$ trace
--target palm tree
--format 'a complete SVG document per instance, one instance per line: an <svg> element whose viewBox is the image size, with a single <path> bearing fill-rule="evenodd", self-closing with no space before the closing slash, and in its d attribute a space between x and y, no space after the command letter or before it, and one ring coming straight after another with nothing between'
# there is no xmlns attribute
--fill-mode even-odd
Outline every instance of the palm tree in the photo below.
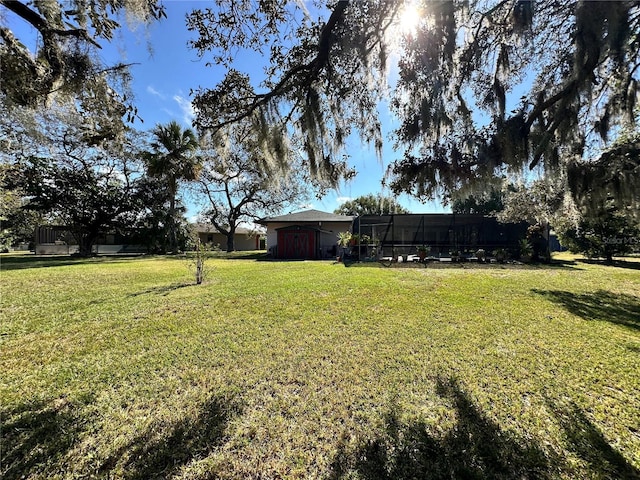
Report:
<svg viewBox="0 0 640 480"><path fill-rule="evenodd" d="M156 125L152 132L155 139L151 142L152 152L146 152L145 157L147 172L150 176L161 178L165 181L168 189L170 205L167 220L167 228L169 236L169 249L174 252L177 248L176 221L177 216L176 203L178 185L180 180L192 181L197 179L201 168L200 161L196 154L199 144L196 134L190 129L183 129L176 121L172 121L166 125Z"/></svg>

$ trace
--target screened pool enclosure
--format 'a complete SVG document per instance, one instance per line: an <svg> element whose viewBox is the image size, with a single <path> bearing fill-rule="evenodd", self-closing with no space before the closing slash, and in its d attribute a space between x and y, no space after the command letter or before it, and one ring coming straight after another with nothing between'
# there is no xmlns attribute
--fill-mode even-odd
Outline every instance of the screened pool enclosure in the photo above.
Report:
<svg viewBox="0 0 640 480"><path fill-rule="evenodd" d="M501 249L517 253L519 240L526 237L528 223L500 223L495 218L479 215L433 214L404 214L400 215L366 215L355 218L351 229L358 245L352 252L358 259L393 257L404 255L417 255L420 248L426 248L429 257L449 257L453 251L462 255L471 256L479 249L483 249L488 253Z"/></svg>

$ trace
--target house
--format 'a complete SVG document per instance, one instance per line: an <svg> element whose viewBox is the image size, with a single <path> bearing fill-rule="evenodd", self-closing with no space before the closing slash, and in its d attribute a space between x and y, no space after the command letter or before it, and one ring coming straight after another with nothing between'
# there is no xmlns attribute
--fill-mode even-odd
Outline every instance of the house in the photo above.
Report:
<svg viewBox="0 0 640 480"><path fill-rule="evenodd" d="M34 241L34 250L36 255L72 255L79 253L79 247L76 240L67 227L58 225L42 225L35 228ZM93 246L93 254L100 255L110 255L139 254L147 252L147 247L134 240L130 237L117 233L113 232L101 236Z"/></svg>
<svg viewBox="0 0 640 480"><path fill-rule="evenodd" d="M79 250L77 243L67 227L48 225L38 227L35 232L35 253L39 255L50 255L54 254L63 255L77 254ZM109 233L99 238L93 248L93 253L97 255L147 253L150 247L145 244L145 236L136 235L134 231L127 235L116 233ZM260 229L252 229L241 227L236 230L234 241L235 250L244 251L265 249L265 241L264 232ZM227 244L227 237L209 224L196 224L195 229L202 243L213 245L218 245L224 250Z"/></svg>
<svg viewBox="0 0 640 480"><path fill-rule="evenodd" d="M265 250L265 243L264 232L260 228L254 229L243 227L238 227L235 232L234 239L234 247L236 251ZM222 250L226 250L227 242L227 236L219 232L213 225L200 223L195 225L196 230L201 243L215 246L218 245Z"/></svg>
<svg viewBox="0 0 640 480"><path fill-rule="evenodd" d="M269 217L259 220L259 224L266 226L267 244L269 251L274 258L285 259L324 259L335 258L337 250L338 234L341 232L350 231L354 217L324 212L316 210L308 210L280 216Z"/></svg>

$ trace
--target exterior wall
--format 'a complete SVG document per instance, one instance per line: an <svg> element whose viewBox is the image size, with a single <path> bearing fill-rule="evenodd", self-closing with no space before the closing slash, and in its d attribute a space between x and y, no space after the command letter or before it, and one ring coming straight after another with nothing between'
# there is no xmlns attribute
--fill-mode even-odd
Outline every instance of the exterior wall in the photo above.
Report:
<svg viewBox="0 0 640 480"><path fill-rule="evenodd" d="M237 251L247 251L258 250L260 245L259 240L260 236L249 236L244 233L236 233L234 237L234 246ZM219 245L222 250L226 250L227 240L226 236L217 232L199 232L200 241L205 244Z"/></svg>
<svg viewBox="0 0 640 480"><path fill-rule="evenodd" d="M133 254L146 253L146 249L144 246L136 245L106 245L100 244L93 246L93 253L100 255ZM70 255L77 254L79 250L78 245L56 244L36 244L35 249L35 255Z"/></svg>
<svg viewBox="0 0 640 480"><path fill-rule="evenodd" d="M338 238L338 233L342 232L349 231L351 227L351 222L298 222L294 224L305 228L305 226L321 230L319 235L318 244L315 248L320 252L321 258L330 258L335 257L336 253ZM291 222L274 222L267 225L267 249L273 252L278 243L278 229L292 226Z"/></svg>
<svg viewBox="0 0 640 480"><path fill-rule="evenodd" d="M94 250L98 255L107 254L132 254L147 253L146 247L142 245L104 245L100 244L95 246Z"/></svg>
<svg viewBox="0 0 640 480"><path fill-rule="evenodd" d="M321 255L321 258L326 259L332 258L335 260L338 250L338 237L337 239L338 232L333 232L321 231L319 235L319 244L318 249ZM345 225L342 231L344 232L350 230L350 225Z"/></svg>
<svg viewBox="0 0 640 480"><path fill-rule="evenodd" d="M35 244L35 255L67 255L74 254L78 252L78 245L56 244Z"/></svg>

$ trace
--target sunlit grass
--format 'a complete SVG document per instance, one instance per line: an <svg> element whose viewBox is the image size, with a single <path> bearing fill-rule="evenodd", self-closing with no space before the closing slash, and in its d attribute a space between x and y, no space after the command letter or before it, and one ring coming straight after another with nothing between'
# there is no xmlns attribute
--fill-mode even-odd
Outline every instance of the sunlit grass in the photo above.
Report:
<svg viewBox="0 0 640 480"><path fill-rule="evenodd" d="M346 267L328 262L280 262L221 258L210 261L211 273L204 285L195 286L185 260L172 258L49 260L1 257L1 350L2 476L15 478L286 478L636 478L640 470L640 272L633 263L611 268L563 257L566 263L552 267L412 268Z"/></svg>

